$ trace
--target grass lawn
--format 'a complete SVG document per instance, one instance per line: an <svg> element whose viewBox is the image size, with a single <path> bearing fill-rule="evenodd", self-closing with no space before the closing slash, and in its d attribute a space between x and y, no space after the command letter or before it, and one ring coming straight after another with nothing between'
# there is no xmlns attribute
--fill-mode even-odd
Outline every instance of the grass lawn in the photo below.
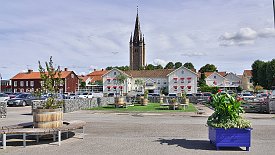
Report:
<svg viewBox="0 0 275 155"><path fill-rule="evenodd" d="M158 103L148 103L148 105L147 106L143 106L139 105L129 106L126 108L116 108L113 106L99 107L87 109L90 110L103 110L117 112L196 112L197 110L194 106L194 105L190 103L188 107L184 110L182 108L178 110L169 110L168 107L159 106L161 105Z"/></svg>

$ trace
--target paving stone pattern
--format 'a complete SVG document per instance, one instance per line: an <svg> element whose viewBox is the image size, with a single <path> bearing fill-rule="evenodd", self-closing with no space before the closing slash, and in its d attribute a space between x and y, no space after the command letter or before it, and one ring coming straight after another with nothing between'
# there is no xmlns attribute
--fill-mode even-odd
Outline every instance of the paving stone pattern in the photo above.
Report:
<svg viewBox="0 0 275 155"><path fill-rule="evenodd" d="M5 102L0 102L0 118L5 118L7 114L7 103Z"/></svg>

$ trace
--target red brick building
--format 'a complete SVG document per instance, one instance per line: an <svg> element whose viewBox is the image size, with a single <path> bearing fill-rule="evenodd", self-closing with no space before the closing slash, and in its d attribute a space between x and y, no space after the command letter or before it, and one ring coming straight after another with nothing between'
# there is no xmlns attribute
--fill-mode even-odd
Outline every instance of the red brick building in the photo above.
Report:
<svg viewBox="0 0 275 155"><path fill-rule="evenodd" d="M41 81L40 72L33 72L32 70L28 70L28 72L23 73L19 73L12 78L11 79L11 83L12 91L15 92L33 92L36 90L41 88ZM65 70L61 72L61 78L64 84L60 85L60 91L61 93L68 92L76 92L77 88L78 90L79 81L78 76L72 71L68 71L66 67Z"/></svg>

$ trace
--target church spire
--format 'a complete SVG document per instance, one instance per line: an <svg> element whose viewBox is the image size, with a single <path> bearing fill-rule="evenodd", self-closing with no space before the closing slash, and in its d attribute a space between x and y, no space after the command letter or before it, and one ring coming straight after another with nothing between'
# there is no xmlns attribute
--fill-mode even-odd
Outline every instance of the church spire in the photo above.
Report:
<svg viewBox="0 0 275 155"><path fill-rule="evenodd" d="M139 42L141 38L140 39L141 34L140 25L138 13L138 5L137 8L137 12L135 24L135 27L133 41L135 42Z"/></svg>

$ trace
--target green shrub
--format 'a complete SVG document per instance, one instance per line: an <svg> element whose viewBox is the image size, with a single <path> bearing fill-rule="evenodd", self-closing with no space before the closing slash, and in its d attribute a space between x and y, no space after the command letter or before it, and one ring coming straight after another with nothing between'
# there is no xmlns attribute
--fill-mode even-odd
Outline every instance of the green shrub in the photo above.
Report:
<svg viewBox="0 0 275 155"><path fill-rule="evenodd" d="M241 114L244 112L241 106L241 102L238 101L233 97L228 94L220 95L222 94L217 94L212 96L213 98L212 105L215 111L208 119L207 121L207 125L212 127L219 128L249 128L251 127L251 123L247 120L243 118L242 118Z"/></svg>

